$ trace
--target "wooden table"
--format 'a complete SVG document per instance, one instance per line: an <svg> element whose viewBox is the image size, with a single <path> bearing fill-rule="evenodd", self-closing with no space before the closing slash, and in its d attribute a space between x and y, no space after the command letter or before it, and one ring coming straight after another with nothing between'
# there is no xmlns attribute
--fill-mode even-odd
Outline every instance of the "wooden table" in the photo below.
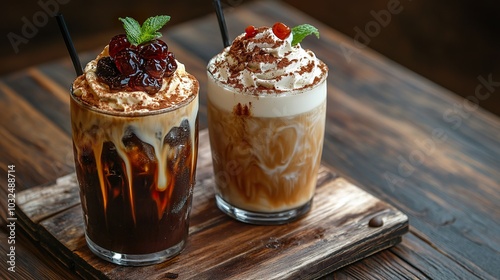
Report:
<svg viewBox="0 0 500 280"><path fill-rule="evenodd" d="M368 192L403 211L410 219L410 231L399 245L338 270L325 278L387 279L391 278L472 279L500 279L500 144L500 119L479 108L476 104L461 98L409 71L298 11L279 2L267 1L242 6L225 12L231 38L242 32L247 25L270 25L280 20L291 26L303 23L311 23L320 29L321 39L307 38L302 45L313 50L330 68L328 83L328 107L323 162L342 176L361 186ZM68 87L74 78L74 72L68 59L26 69L0 78L0 113L3 121L0 128L1 212L2 216L0 236L1 265L0 278L46 277L53 279L70 279L78 277L27 237L19 227L15 229L16 251L16 274L7 272L6 258L9 251L6 205L7 199L7 174L9 165L15 165L16 193L46 183L74 171L70 136ZM221 50L221 41L215 15L165 29L166 40L176 55L199 80L201 85L200 129L207 128L206 109L206 82L205 65L211 57ZM495 83L500 77L486 76L478 79L478 90L470 94L469 101L486 102L489 94L498 94L499 86ZM81 54L84 63L96 56L97 52Z"/></svg>

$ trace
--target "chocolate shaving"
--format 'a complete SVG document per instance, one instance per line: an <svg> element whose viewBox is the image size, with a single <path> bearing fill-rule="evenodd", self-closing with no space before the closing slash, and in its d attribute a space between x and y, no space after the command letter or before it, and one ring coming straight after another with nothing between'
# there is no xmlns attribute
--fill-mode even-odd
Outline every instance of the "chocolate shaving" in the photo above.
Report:
<svg viewBox="0 0 500 280"><path fill-rule="evenodd" d="M243 105L240 103L234 106L233 110L233 114L239 116L250 116L251 114L251 109L250 111L251 106L251 102L247 105Z"/></svg>

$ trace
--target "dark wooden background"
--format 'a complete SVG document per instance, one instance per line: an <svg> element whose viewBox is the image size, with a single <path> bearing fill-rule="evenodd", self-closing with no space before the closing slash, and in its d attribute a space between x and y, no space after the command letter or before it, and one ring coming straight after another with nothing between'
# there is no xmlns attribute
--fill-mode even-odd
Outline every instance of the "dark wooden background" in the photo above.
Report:
<svg viewBox="0 0 500 280"><path fill-rule="evenodd" d="M497 18L500 13L500 1L492 0L357 0L350 1L298 0L283 0L288 3L354 39L357 28L364 30L376 17L372 14L388 9L389 4L399 4L400 12L392 15L385 26L368 38L365 45L379 52L423 76L464 97L473 96L478 83L478 76L490 77L494 81L500 81L500 23ZM41 24L44 20L42 13L46 10L40 6L40 2L46 3L50 10L62 11L65 16L78 50L82 51L100 48L120 27L117 17L130 16L142 19L157 13L173 15L172 21L169 26L213 12L212 1L207 0L174 1L170 0L116 1L85 1L85 5L76 0L42 0L40 1L10 1L0 16L0 33L3 37L0 41L0 75L21 69L27 66L50 60L67 55L66 51L54 20L47 20L46 24L41 25L27 43L19 45L19 53L15 52L7 37L10 32L20 35L26 19L32 23L35 16ZM500 116L500 93L496 92L486 100L481 101L478 105ZM224 7L230 9L252 0L222 0Z"/></svg>

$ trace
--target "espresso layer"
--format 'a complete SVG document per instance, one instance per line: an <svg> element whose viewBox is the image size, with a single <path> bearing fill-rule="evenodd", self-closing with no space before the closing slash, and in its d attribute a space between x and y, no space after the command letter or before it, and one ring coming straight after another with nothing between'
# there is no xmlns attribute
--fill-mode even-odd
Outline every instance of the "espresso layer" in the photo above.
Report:
<svg viewBox="0 0 500 280"><path fill-rule="evenodd" d="M187 235L189 212L195 178L197 151L197 124L198 96L196 95L188 104L173 111L167 111L146 116L128 117L104 114L88 108L72 98L71 103L73 142L76 169L80 186L82 204L85 216L86 232L92 241L102 247L116 252L132 254L143 254L161 251L181 242Z"/></svg>

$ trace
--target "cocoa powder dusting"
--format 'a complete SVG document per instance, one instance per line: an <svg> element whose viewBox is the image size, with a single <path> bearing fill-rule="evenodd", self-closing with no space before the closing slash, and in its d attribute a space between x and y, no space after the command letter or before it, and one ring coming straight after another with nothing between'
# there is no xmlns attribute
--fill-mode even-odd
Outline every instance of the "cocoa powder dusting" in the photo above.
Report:
<svg viewBox="0 0 500 280"><path fill-rule="evenodd" d="M285 68L294 62L298 61L296 59L292 60L290 60L286 57L282 59L278 62L277 67L279 69L281 69Z"/></svg>
<svg viewBox="0 0 500 280"><path fill-rule="evenodd" d="M324 63L316 59L313 53L307 50L303 57L297 58L292 54L302 48L296 47L283 53L270 52L269 49L279 50L286 42L282 40L276 40L271 36L267 36L261 37L257 36L255 37L246 37L234 41L232 45L226 50L228 56L223 60L214 60L214 66L208 69L212 74L216 75L220 68L226 68L225 74L223 78L223 83L238 91L248 94L258 96L269 93L278 95L290 91L282 81L295 81L297 77L302 77L304 76L312 78L312 83L303 85L299 88L295 88L296 84L290 84L296 90L303 90L313 87L319 83L327 72L329 70ZM232 109L235 115L242 116L251 114L250 109L247 105L239 104ZM264 32L270 28L262 27L256 30L257 33ZM321 74L310 76L317 71L317 67L320 67ZM302 62L302 58L306 60L306 65ZM290 66L295 64L301 65L297 67ZM277 88L277 82L281 83ZM290 70L284 70L292 67Z"/></svg>
<svg viewBox="0 0 500 280"><path fill-rule="evenodd" d="M310 61L312 62L310 62L306 65L301 67L299 71L300 74L309 73L313 72L315 66L314 62Z"/></svg>

